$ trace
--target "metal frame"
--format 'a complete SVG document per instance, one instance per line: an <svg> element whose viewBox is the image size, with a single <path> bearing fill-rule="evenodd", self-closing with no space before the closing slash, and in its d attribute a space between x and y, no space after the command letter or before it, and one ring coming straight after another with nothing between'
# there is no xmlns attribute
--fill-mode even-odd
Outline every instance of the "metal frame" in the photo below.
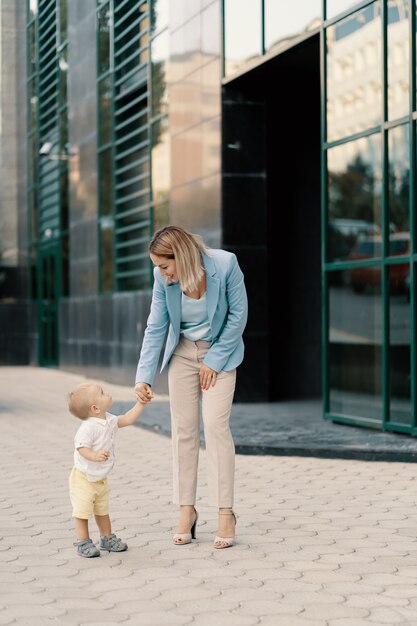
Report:
<svg viewBox="0 0 417 626"><path fill-rule="evenodd" d="M323 244L322 248L323 304L323 414L324 419L407 433L416 435L416 398L414 378L416 369L415 326L411 330L411 359L410 363L411 379L412 418L410 426L390 421L390 318L388 276L389 267L396 264L407 262L411 264L411 284L414 285L413 264L415 257L414 247L415 229L413 212L415 189L415 133L413 126L415 99L415 33L415 2L410 0L410 78L409 82L410 96L410 115L393 121L388 119L387 89L388 85L387 0L381 0L381 55L382 85L383 95L382 99L381 124L364 132L332 142L327 142L326 121L326 88L327 66L326 32L328 27L375 2L361 2L331 20L324 20L322 27L322 56L321 60L322 90L322 226ZM328 342L328 290L327 277L330 272L336 270L348 270L359 265L381 267L382 342L381 382L382 396L382 415L380 421L353 415L341 415L330 412L329 403L329 382L328 377L329 365ZM352 261L334 262L327 262L326 256L327 242L327 153L330 148L378 133L381 138L382 185L381 204L381 225L383 234L382 258L358 263ZM388 257L389 245L388 173L389 169L388 142L388 131L405 124L409 124L410 134L410 192L409 205L411 248L410 255L399 257ZM415 302L414 289L411 289L411 304L410 321L414 319Z"/></svg>

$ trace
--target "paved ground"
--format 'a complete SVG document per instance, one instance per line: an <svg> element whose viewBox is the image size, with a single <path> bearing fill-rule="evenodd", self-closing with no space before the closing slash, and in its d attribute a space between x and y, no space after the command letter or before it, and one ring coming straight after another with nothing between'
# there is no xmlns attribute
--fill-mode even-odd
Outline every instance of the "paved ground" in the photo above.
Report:
<svg viewBox="0 0 417 626"><path fill-rule="evenodd" d="M205 452L201 451L198 509L201 517L195 544L175 547L170 540L177 514L171 502L170 439L145 429L133 427L119 431L116 467L111 477L113 529L130 543L128 552L87 560L75 555L67 484L72 458L72 439L79 422L66 411L65 394L83 378L65 372L28 368L0 368L0 414L2 438L0 505L0 624L47 626L131 624L137 626L188 624L199 626L351 626L417 625L417 547L416 468L414 463L371 461L271 455L237 455L236 485L237 545L221 552L212 548L216 517L214 510L206 505ZM131 390L106 384L118 403L129 402ZM98 532L92 527L95 541Z"/></svg>

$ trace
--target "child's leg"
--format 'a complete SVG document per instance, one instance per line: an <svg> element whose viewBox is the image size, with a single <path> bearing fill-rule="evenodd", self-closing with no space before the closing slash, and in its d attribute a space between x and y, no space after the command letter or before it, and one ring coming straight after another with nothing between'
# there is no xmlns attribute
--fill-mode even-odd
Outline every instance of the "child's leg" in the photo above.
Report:
<svg viewBox="0 0 417 626"><path fill-rule="evenodd" d="M75 529L77 537L77 541L81 541L84 540L89 539L88 519L83 519L75 517L74 516L74 521Z"/></svg>
<svg viewBox="0 0 417 626"><path fill-rule="evenodd" d="M111 534L111 523L109 515L97 515L96 513L95 518L96 522L100 532L101 537L102 536L106 536Z"/></svg>

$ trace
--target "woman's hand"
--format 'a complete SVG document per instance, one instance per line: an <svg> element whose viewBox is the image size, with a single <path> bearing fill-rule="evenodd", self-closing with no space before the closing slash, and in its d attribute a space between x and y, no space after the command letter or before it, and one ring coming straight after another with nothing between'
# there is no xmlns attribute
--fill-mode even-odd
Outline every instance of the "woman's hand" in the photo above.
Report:
<svg viewBox="0 0 417 626"><path fill-rule="evenodd" d="M142 404L147 404L152 400L153 394L150 386L147 383L139 382L135 385L135 391L136 397L138 402Z"/></svg>
<svg viewBox="0 0 417 626"><path fill-rule="evenodd" d="M203 390L207 390L215 385L217 377L217 372L208 367L207 365L203 364L200 368L199 377L200 375L200 385Z"/></svg>

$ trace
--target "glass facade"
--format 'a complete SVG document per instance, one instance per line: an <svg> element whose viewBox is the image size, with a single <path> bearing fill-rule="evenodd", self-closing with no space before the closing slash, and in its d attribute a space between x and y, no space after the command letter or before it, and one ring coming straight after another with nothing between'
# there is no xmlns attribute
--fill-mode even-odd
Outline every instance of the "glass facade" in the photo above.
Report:
<svg viewBox="0 0 417 626"><path fill-rule="evenodd" d="M31 294L38 304L39 360L41 364L52 365L58 363L58 300L69 295L69 174L68 161L69 155L68 114L68 47L67 0L29 0L27 4L27 34L28 162L29 255L37 269L32 274Z"/></svg>
<svg viewBox="0 0 417 626"><path fill-rule="evenodd" d="M270 52L277 53L294 45L313 32L317 32L321 24L322 10L322 0L298 0L292 3L290 11L286 0L224 0L224 72L227 77L245 68L248 63L260 60L262 56Z"/></svg>
<svg viewBox="0 0 417 626"><path fill-rule="evenodd" d="M169 56L168 2L149 2L142 0L99 0L97 6L98 136L98 173L100 264L100 290L105 293L142 289L150 285L151 275L147 246L154 220L166 219L168 196L167 174L169 170L169 146L166 132L168 109L167 80L167 67Z"/></svg>
<svg viewBox="0 0 417 626"><path fill-rule="evenodd" d="M356 11L353 3L328 0L326 17L331 20L324 28L325 54L322 70L325 81L326 104L323 113L323 179L326 192L323 196L323 228L325 247L324 273L326 289L323 295L324 369L325 418L411 433L415 434L415 389L412 382L415 370L415 336L413 322L414 303L411 275L414 246L413 242L415 169L415 98L410 98L411 63L415 64L410 38L410 3L402 0L373 1Z"/></svg>
<svg viewBox="0 0 417 626"><path fill-rule="evenodd" d="M321 131L322 135L322 272L324 289L322 295L323 415L328 419L417 434L415 373L416 369L415 301L414 296L416 150L416 35L410 40L411 32L416 31L416 3L408 0L376 0L372 1L330 0L323 2L294 2L290 12L280 0L248 0L243 11L241 2L224 0L224 82L236 86L243 73L275 55L320 32L322 99Z"/></svg>
<svg viewBox="0 0 417 626"><path fill-rule="evenodd" d="M321 252L317 266L321 295L317 281L305 301L317 297L320 315L311 318L321 329L319 340L312 331L311 344L320 343L323 414L326 419L417 434L416 413L416 221L415 217L417 144L416 72L417 16L415 0L294 0L290 8L281 0L215 0L199 3L180 1L172 13L170 0L98 0L91 5L60 0L27 0L26 26L27 112L29 255L36 265L33 293L39 303L41 363L57 363L58 301L63 296L82 298L94 289L116 308L118 300L106 297L121 291L131 304L148 292L153 278L146 248L152 231L173 219L195 231L208 232L216 248L221 241L240 246L251 291L261 272L245 248L253 238L268 261L271 236L253 232L241 215L252 216L255 197L257 218L276 223L295 238L295 247L310 258L316 249L303 243L303 228L313 232ZM321 202L320 222L315 222L309 195L292 177L282 186L275 147L280 145L303 173L315 162L314 182ZM89 73L85 73L77 27L82 22L97 45L90 56ZM256 298L257 335L264 330L266 354L271 331ZM288 291L295 285L293 272L304 269L297 253L289 262ZM304 142L314 117L317 121L317 152ZM291 324L300 301L291 300L283 324ZM77 258L82 242L91 246L91 255ZM293 208L295 217L280 215L282 202ZM73 141L82 156L70 162ZM256 352L259 339L247 345ZM293 177L295 167L282 170ZM295 101L297 122L291 116ZM102 327L110 327L110 313ZM98 256L97 269L89 267ZM280 141L273 145L268 134Z"/></svg>

